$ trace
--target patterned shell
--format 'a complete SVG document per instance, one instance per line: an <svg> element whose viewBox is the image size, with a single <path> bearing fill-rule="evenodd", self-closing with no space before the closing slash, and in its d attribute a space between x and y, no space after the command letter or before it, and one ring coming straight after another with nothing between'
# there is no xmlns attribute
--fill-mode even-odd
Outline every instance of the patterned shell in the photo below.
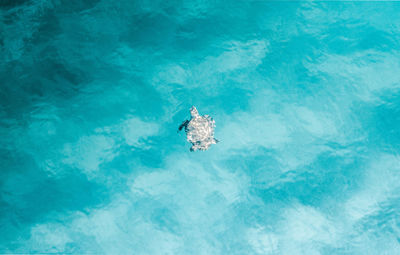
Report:
<svg viewBox="0 0 400 255"><path fill-rule="evenodd" d="M200 116L197 111L197 109L193 107L192 113L192 117L187 125L185 129L187 137L187 141L193 144L191 150L207 150L211 145L216 143L216 139L215 141L214 136L215 121L208 115Z"/></svg>
<svg viewBox="0 0 400 255"><path fill-rule="evenodd" d="M187 140L190 142L204 141L210 138L213 138L215 125L215 121L209 116L207 115L203 115L205 116L199 116L194 118L189 121L187 128Z"/></svg>

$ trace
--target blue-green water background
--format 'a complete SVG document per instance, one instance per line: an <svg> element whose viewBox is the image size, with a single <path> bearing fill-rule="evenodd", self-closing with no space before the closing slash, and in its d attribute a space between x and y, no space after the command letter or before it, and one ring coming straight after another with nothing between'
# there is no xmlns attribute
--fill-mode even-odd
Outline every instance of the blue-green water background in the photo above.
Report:
<svg viewBox="0 0 400 255"><path fill-rule="evenodd" d="M203 1L16 0L1 1L0 48L0 253L144 254L400 254L400 2L327 2ZM191 105L196 105L201 114L210 114L216 121L216 136L221 142L205 152L191 153L183 133L177 133L178 125L188 117Z"/></svg>

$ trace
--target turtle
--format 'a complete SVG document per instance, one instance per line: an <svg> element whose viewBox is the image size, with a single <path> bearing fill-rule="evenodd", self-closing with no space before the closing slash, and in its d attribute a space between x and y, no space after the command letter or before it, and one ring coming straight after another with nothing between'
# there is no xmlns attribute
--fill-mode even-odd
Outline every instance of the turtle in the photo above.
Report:
<svg viewBox="0 0 400 255"><path fill-rule="evenodd" d="M195 106L192 106L190 110L191 117L190 120L186 120L178 127L178 132L184 128L187 136L187 141L192 144L190 151L202 150L203 151L208 149L211 145L220 142L214 138L214 134L215 122L209 115L202 115L204 116L199 115L198 111Z"/></svg>

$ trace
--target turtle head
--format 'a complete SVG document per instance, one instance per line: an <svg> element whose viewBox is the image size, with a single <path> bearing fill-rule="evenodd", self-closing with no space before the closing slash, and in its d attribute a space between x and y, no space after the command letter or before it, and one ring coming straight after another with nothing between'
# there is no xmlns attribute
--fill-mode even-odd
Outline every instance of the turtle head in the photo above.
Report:
<svg viewBox="0 0 400 255"><path fill-rule="evenodd" d="M190 110L191 117L195 117L199 116L199 114L195 106L192 106Z"/></svg>

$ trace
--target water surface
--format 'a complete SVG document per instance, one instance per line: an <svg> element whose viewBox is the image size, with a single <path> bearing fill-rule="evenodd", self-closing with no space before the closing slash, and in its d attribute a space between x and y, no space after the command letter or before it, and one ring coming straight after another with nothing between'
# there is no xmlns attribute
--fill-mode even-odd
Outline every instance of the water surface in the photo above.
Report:
<svg viewBox="0 0 400 255"><path fill-rule="evenodd" d="M0 253L149 254L399 254L400 246L400 51L400 3L394 2L162 1L111 1L18 0L0 2ZM201 114L210 114L216 121L216 138L221 142L204 152L191 153L184 134L176 132L181 122L189 117L189 107L196 106Z"/></svg>

